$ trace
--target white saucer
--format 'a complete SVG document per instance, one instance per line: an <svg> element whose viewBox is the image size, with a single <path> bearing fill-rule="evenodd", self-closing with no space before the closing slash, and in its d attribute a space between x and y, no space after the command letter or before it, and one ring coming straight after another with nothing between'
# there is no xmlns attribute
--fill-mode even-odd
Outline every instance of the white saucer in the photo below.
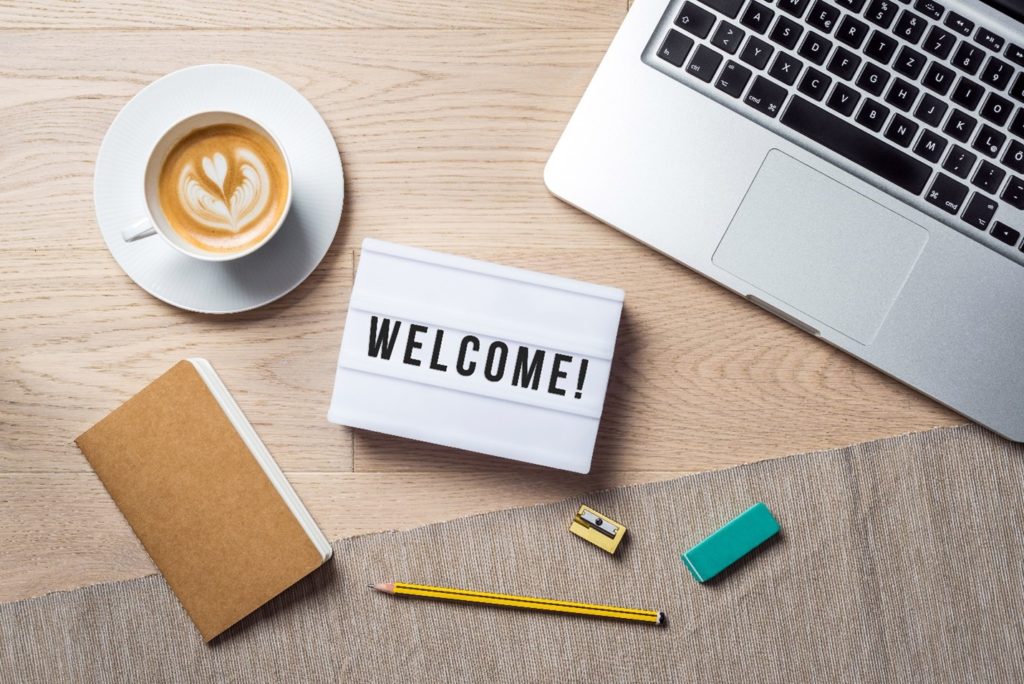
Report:
<svg viewBox="0 0 1024 684"><path fill-rule="evenodd" d="M315 108L290 85L262 71L235 65L203 65L176 71L150 84L127 103L112 123L101 146L95 168L94 197L97 220L108 248L125 273L152 296L179 308L206 313L231 313L252 309L274 301L298 286L318 265L332 243L340 221L344 197L344 179L339 153L331 132ZM158 138L174 121L204 110L230 110L246 115L268 126L284 147L293 171L293 203L288 217L276 237L253 254L227 263L205 262L181 254L157 235L127 244L120 232L145 217L142 178L147 154Z"/></svg>

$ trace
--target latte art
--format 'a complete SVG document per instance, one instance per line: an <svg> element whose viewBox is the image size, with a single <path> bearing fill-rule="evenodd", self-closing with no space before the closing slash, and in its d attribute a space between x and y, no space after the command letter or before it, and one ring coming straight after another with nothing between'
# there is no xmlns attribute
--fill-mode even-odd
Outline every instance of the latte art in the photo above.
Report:
<svg viewBox="0 0 1024 684"><path fill-rule="evenodd" d="M212 195L191 165L187 167L180 180L179 195L183 200L183 205L195 221L215 230L224 230L236 234L257 217L268 205L270 188L269 174L259 158L250 150L242 148L235 152L241 182L230 193L225 186L229 161L218 151L212 158L203 156L201 168L207 179L215 182L218 192Z"/></svg>
<svg viewBox="0 0 1024 684"><path fill-rule="evenodd" d="M173 228L183 239L204 250L219 252L241 251L262 240L275 228L286 204L288 191L287 172L283 158L272 141L257 131L235 124L222 124L196 130L178 142L165 160L159 182L161 208Z"/></svg>

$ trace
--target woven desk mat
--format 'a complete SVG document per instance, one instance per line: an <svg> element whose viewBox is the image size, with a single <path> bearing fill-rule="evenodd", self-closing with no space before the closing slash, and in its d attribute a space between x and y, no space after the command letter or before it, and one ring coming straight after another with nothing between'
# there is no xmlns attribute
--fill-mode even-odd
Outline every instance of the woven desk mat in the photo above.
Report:
<svg viewBox="0 0 1024 684"><path fill-rule="evenodd" d="M335 541L335 559L206 647L160 576L103 584L0 606L0 681L32 681L498 681L1024 681L1024 449L971 425L895 437L827 452L807 454L590 495L581 499L630 527L625 544L613 558L566 531L579 500L486 514L402 532L375 534ZM668 620L665 627L388 597L369 590L366 583L391 579L494 590L665 610ZM758 500L766 502L782 524L783 535L706 586L692 581L678 554Z"/></svg>

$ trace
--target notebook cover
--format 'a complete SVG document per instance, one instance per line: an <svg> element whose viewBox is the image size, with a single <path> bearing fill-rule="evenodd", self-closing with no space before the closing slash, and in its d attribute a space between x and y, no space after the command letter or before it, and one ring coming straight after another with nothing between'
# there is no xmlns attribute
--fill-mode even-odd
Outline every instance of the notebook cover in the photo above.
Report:
<svg viewBox="0 0 1024 684"><path fill-rule="evenodd" d="M193 365L183 360L77 439L76 442L207 642L322 564L320 554L245 444Z"/></svg>

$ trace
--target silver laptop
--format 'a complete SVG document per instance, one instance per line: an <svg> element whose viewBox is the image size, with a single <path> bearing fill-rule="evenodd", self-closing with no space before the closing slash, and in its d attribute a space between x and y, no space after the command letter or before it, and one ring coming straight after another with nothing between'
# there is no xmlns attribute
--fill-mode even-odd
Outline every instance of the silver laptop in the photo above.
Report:
<svg viewBox="0 0 1024 684"><path fill-rule="evenodd" d="M706 0L636 0L546 165L545 181L554 195L1009 439L1024 441L1024 82L1024 5L1015 0Z"/></svg>

